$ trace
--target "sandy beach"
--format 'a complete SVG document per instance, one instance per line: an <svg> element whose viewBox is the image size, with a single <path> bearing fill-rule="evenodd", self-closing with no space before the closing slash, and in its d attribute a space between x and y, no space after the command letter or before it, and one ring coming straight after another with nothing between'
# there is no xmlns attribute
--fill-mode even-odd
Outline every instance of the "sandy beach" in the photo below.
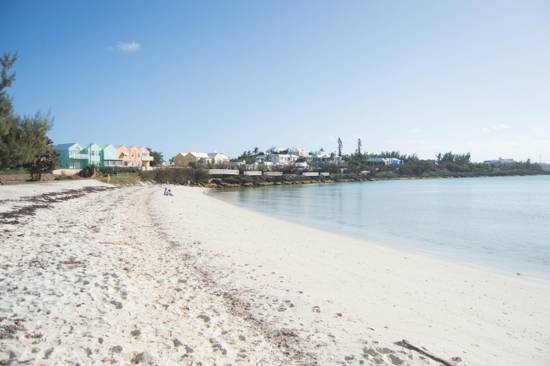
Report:
<svg viewBox="0 0 550 366"><path fill-rule="evenodd" d="M466 266L436 258L380 246L367 241L290 223L231 205L205 194L203 188L171 187L174 197L163 196L161 186L112 187L90 180L0 187L0 365L107 364L186 365L550 365L550 285L515 275ZM403 346L404 339L419 350Z"/></svg>

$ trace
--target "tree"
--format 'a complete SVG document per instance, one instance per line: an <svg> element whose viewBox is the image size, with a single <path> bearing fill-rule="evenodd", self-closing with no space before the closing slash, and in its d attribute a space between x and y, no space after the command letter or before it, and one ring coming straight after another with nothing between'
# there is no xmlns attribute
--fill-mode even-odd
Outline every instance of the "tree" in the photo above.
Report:
<svg viewBox="0 0 550 366"><path fill-rule="evenodd" d="M243 153L236 159L239 161L243 161L247 164L253 164L256 160L256 154L249 150L250 151L243 151Z"/></svg>
<svg viewBox="0 0 550 366"><path fill-rule="evenodd" d="M358 138L357 141L357 145L356 154L358 155L362 155L362 143L361 138Z"/></svg>
<svg viewBox="0 0 550 366"><path fill-rule="evenodd" d="M150 148L146 148L149 150L150 154L153 158L153 160L150 165L153 166L161 166L164 162L164 158L162 153L160 152L154 151L154 150Z"/></svg>
<svg viewBox="0 0 550 366"><path fill-rule="evenodd" d="M0 76L0 169L4 169L12 165L15 160L12 153L17 146L16 135L17 125L17 121L13 113L13 109L12 102L6 91L13 83L15 80L15 74L12 70L17 58L16 55L10 55L6 53L0 59L0 64L2 68Z"/></svg>
<svg viewBox="0 0 550 366"><path fill-rule="evenodd" d="M31 179L35 181L41 180L42 174L51 172L55 169L59 156L57 152L53 147L52 141L48 138L48 145L44 152L35 157L33 161L26 166L29 171L31 175Z"/></svg>
<svg viewBox="0 0 550 366"><path fill-rule="evenodd" d="M4 54L0 59L0 64L2 68L0 75L0 169L7 169L25 167L34 172L44 172L45 167L55 167L57 156L52 152L53 148L51 140L47 137L47 133L51 128L54 119L47 114L43 114L39 112L32 116L19 116L14 113L11 99L8 95L6 89L10 87L15 80L15 73L11 71L17 59L16 55Z"/></svg>
<svg viewBox="0 0 550 366"><path fill-rule="evenodd" d="M339 136L337 141L338 145L338 157L342 157L343 142L342 141L340 137Z"/></svg>

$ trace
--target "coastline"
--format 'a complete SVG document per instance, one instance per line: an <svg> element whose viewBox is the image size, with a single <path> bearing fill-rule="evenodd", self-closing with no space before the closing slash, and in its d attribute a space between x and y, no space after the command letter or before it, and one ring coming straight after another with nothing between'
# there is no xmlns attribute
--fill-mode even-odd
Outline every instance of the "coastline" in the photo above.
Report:
<svg viewBox="0 0 550 366"><path fill-rule="evenodd" d="M176 198L196 202L206 206L200 221L215 222L224 227L209 230L197 228L196 235L211 254L203 265L215 267L231 285L244 283L253 288L262 288L280 296L291 293L298 288L309 289L316 301L330 307L337 304L356 317L346 332L356 331L355 338L360 338L361 328L369 325L378 330L378 339L392 344L401 338L409 338L441 355L461 357L468 365L505 364L513 365L524 362L543 365L548 362L542 351L549 349L548 339L540 338L539 351L528 341L517 349L517 334L530 326L537 328L541 319L550 319L550 313L541 307L550 296L548 285L480 268L473 268L429 257L380 246L365 241L294 224L240 208L205 195L195 201L189 188L181 187ZM235 265L243 262L256 266L255 271L270 268L284 275L285 286L272 284L270 272L256 275L251 282L246 275L232 270ZM525 304L515 297L528 289L533 291L534 304ZM520 312L529 313L535 309L540 316L537 321L526 319ZM502 322L515 321L508 335L501 328ZM201 225L193 217L188 216L187 226ZM338 295L327 300L326 287ZM346 341L349 353L354 342L348 337ZM162 208L168 218L171 214L171 206ZM181 217L178 221L168 221L175 231ZM449 332L444 340L440 337L443 329ZM486 344L471 342L485 337ZM226 257L228 253L239 253L233 259ZM375 314L376 322L365 314ZM494 314L497 308L503 309L501 314ZM332 323L328 329L339 326ZM301 301L298 297L290 301ZM307 305L316 306L312 301Z"/></svg>
<svg viewBox="0 0 550 366"><path fill-rule="evenodd" d="M379 177L368 175L356 174L334 175L323 177L305 177L295 174L289 174L278 177L269 177L267 180L265 177L241 176L234 176L226 177L220 176L209 179L209 182L203 186L210 189L227 190L247 188L256 188L286 185L332 184L345 183L355 183L385 181L416 180L447 179L489 178L517 177L538 176L550 176L550 172L545 172L534 174L507 174L485 175L447 175L425 176L411 176Z"/></svg>
<svg viewBox="0 0 550 366"><path fill-rule="evenodd" d="M308 219L310 216L293 214L281 214L285 211L268 212L271 204L265 203L263 194L259 196L252 195L250 201L246 198L242 199L230 198L224 197L224 193L229 192L235 193L245 188L225 189L205 188L204 193L218 200L258 214L287 222L307 226L325 232L365 241L377 246L390 248L407 253L430 257L439 260L464 266L497 273L507 276L520 276L525 279L543 283L550 283L550 275L546 267L536 266L526 262L519 262L508 257L498 257L480 254L466 253L462 250L443 249L443 245L436 245L426 246L418 239L405 238L396 234L383 233L372 229L359 231L352 228L340 225L331 225L325 221ZM398 184L401 179L370 182L374 183L391 182ZM263 205L247 204L254 201L255 197L259 198ZM481 179L494 177L472 177L469 179ZM276 188L270 186L263 188L267 191ZM519 176L506 176L501 178L516 178ZM290 206L289 211L293 212L295 208ZM400 189L398 185L394 185L394 189ZM351 182L359 185L364 182ZM270 196L272 200L278 196ZM337 217L332 221L340 221ZM324 184L319 183L319 188ZM484 182L490 183L489 179ZM285 190L284 186L279 188Z"/></svg>
<svg viewBox="0 0 550 366"><path fill-rule="evenodd" d="M388 248L404 255L408 254L413 255L430 258L436 261L443 262L484 272L490 272L497 275L513 278L518 276L525 280L539 283L543 285L550 285L550 280L546 273L532 272L519 272L513 269L509 270L503 268L503 265L494 265L478 262L473 262L465 258L458 258L450 254L444 255L425 248L418 247L414 242L395 237L376 238L362 234L324 226L319 223L301 221L297 221L293 218L273 215L261 211L254 208L225 201L223 198L216 197L217 193L221 193L227 190L221 190L209 188L202 188L204 194L226 204L234 206L246 211L287 223L306 227L330 234L345 237L357 241L361 241L380 248Z"/></svg>
<svg viewBox="0 0 550 366"><path fill-rule="evenodd" d="M61 362L184 365L203 363L318 365L332 364L441 365L416 351L395 344L403 339L457 365L547 365L550 361L550 311L545 305L550 297L550 285L447 262L292 223L240 208L206 195L204 189L171 185L174 197L163 196L161 186L136 186L99 191L55 203L46 209L40 209L17 224L6 224L1 234L4 247L0 257L0 289L9 295L0 299L0 360L49 364ZM23 204L13 190L9 194L13 200L4 212ZM57 183L54 189L74 189L75 184Z"/></svg>

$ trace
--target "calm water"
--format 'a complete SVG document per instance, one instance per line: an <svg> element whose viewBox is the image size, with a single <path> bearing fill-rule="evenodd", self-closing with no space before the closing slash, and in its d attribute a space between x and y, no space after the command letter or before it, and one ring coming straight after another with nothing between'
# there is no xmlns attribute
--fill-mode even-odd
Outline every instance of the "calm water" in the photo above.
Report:
<svg viewBox="0 0 550 366"><path fill-rule="evenodd" d="M235 204L294 221L331 230L337 230L367 238L387 245L407 248L456 259L478 265L490 265L508 272L518 272L550 280L550 176L532 177L515 177L389 181L324 185L282 186L219 192L213 193L216 197Z"/></svg>

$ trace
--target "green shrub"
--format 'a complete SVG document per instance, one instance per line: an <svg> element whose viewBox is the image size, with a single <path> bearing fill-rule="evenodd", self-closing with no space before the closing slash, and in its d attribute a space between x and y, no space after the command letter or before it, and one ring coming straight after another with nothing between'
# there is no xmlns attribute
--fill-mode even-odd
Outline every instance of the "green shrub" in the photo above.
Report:
<svg viewBox="0 0 550 366"><path fill-rule="evenodd" d="M142 180L151 181L162 184L203 184L208 182L209 177L206 170L193 168L163 168L150 171L144 171L139 173Z"/></svg>
<svg viewBox="0 0 550 366"><path fill-rule="evenodd" d="M136 173L141 172L141 169L137 167L124 167L115 166L111 167L101 167L97 168L97 171L103 175L113 175L131 173Z"/></svg>
<svg viewBox="0 0 550 366"><path fill-rule="evenodd" d="M88 178L94 176L97 170L97 167L94 165L89 165L81 170L78 174L80 176L84 178Z"/></svg>

